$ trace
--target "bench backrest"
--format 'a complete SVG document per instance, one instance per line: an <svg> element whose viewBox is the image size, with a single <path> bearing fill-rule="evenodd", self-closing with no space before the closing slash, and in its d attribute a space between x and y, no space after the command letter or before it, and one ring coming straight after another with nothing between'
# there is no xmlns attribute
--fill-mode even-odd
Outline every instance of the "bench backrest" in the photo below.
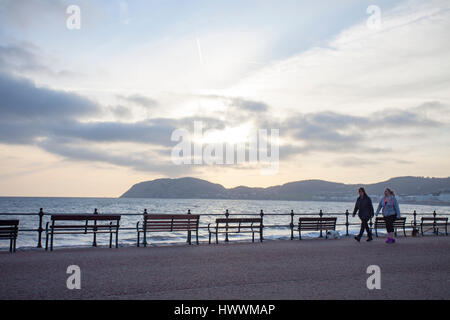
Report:
<svg viewBox="0 0 450 320"><path fill-rule="evenodd" d="M220 218L216 219L216 224L246 224L261 225L262 221L262 219L260 218Z"/></svg>
<svg viewBox="0 0 450 320"><path fill-rule="evenodd" d="M448 217L421 217L421 221L424 222L424 221L435 222L433 221L439 222L443 222L447 223L448 221Z"/></svg>
<svg viewBox="0 0 450 320"><path fill-rule="evenodd" d="M300 217L299 220L299 228L303 230L334 230L336 226L336 222L337 218L335 217Z"/></svg>
<svg viewBox="0 0 450 320"><path fill-rule="evenodd" d="M144 228L148 231L190 231L197 230L199 222L200 215L190 214L144 214Z"/></svg>
<svg viewBox="0 0 450 320"><path fill-rule="evenodd" d="M94 221L118 221L121 219L121 215L115 214L52 214L51 216L51 220L54 221L87 221L85 220Z"/></svg>
<svg viewBox="0 0 450 320"><path fill-rule="evenodd" d="M18 226L19 224L19 220L0 220L0 226Z"/></svg>
<svg viewBox="0 0 450 320"><path fill-rule="evenodd" d="M393 224L394 227L402 227L404 226L406 221L406 217L402 217L400 218L396 218ZM386 227L386 222L384 217L376 217L375 224L376 227L380 227L382 228Z"/></svg>
<svg viewBox="0 0 450 320"><path fill-rule="evenodd" d="M0 220L0 239L8 239L17 237L18 230L19 220Z"/></svg>

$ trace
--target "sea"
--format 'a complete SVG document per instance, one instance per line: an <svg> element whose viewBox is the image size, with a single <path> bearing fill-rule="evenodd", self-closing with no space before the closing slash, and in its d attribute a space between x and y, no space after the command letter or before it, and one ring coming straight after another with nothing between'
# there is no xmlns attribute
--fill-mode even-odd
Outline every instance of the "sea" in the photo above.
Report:
<svg viewBox="0 0 450 320"><path fill-rule="evenodd" d="M230 213L230 217L243 217L253 215L259 215L262 209L264 213L264 241L290 239L291 231L289 226L291 217L289 215L292 209L295 213L309 214L317 217L321 209L324 216L338 216L338 225L337 229L341 235L345 235L345 211L349 210L349 232L351 236L359 231L359 217L352 218L351 214L354 206L354 202L306 201L241 200L205 199L159 199L105 198L14 197L0 197L0 219L20 219L20 225L17 246L19 250L31 250L37 247L38 239L38 231L28 231L39 227L38 213L40 208L44 209L43 228L49 219L48 213L93 213L96 208L100 214L122 214L119 235L119 246L136 246L136 223L142 220L142 214L145 208L148 213L177 214L187 213L189 209L192 214L200 214L199 242L208 243L208 236L207 225L214 222L216 218L223 218L226 210ZM402 214L407 217L407 224L411 223L414 209L419 215L431 216L432 212L436 211L437 215L450 213L450 206L439 206L403 204L399 203ZM149 245L157 246L186 244L187 232L163 232L151 233L148 237ZM56 235L54 241L54 247L83 247L92 245L92 235ZM251 241L251 234L229 234L229 241ZM98 246L109 246L109 236L104 234L97 237ZM302 237L319 237L319 232L302 232ZM4 249L9 246L9 241L0 241L0 248ZM45 233L42 233L42 243L45 247ZM295 216L294 224L297 224L299 216ZM225 241L221 234L219 242ZM298 231L293 234L298 240ZM31 215L17 215L22 212ZM374 205L378 202L374 198Z"/></svg>

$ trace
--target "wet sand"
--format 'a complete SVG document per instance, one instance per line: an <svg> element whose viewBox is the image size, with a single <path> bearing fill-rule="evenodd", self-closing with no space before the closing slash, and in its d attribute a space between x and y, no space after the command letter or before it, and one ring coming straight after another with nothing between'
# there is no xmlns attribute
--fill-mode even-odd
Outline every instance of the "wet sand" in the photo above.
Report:
<svg viewBox="0 0 450 320"><path fill-rule="evenodd" d="M384 238L379 238L370 243L363 241L359 243L352 239L326 240L322 239L266 241L262 243L241 243L186 245L141 248L129 247L116 249L102 248L67 248L46 252L42 250L26 250L11 254L5 251L0 251L0 299L274 299L450 299L450 236L429 236L415 238L399 238L395 245L384 244ZM81 290L70 290L66 288L67 267L74 264L81 268ZM368 265L378 265L381 269L381 290L369 290L365 283L369 276L366 272Z"/></svg>

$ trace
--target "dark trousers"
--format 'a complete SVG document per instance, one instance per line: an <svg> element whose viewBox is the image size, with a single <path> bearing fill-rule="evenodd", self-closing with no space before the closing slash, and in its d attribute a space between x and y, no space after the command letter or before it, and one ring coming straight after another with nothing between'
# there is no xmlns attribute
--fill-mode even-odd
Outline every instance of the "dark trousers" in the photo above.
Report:
<svg viewBox="0 0 450 320"><path fill-rule="evenodd" d="M360 231L358 237L362 237L364 233L364 230L366 230L368 237L372 238L372 234L368 223L370 219L364 219L360 218L361 220L361 226Z"/></svg>
<svg viewBox="0 0 450 320"><path fill-rule="evenodd" d="M389 216L385 216L386 229L388 233L393 232L394 232L394 223L396 219L396 215L391 215Z"/></svg>

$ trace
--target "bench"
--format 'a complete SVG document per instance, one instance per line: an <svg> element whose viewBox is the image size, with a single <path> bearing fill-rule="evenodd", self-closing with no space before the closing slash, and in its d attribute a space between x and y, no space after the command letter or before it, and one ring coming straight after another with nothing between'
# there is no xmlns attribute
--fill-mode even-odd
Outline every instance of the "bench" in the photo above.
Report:
<svg viewBox="0 0 450 320"><path fill-rule="evenodd" d="M109 233L110 235L109 247L112 248L112 238L115 233L115 247L118 248L118 236L121 216L116 214L52 214L50 219L51 223L47 221L46 228L46 246L45 250L48 250L49 236L50 238L50 250L53 251L53 242L55 234L93 234L93 246L96 246L96 234Z"/></svg>
<svg viewBox="0 0 450 320"><path fill-rule="evenodd" d="M214 224L208 223L209 243L211 243L211 235L214 234L216 235L216 244L218 244L218 234L222 233L226 234L226 241L228 241L228 233L252 233L252 242L254 242L255 237L255 233L259 233L260 238L260 242L262 242L262 231L263 227L262 222L262 218L217 218Z"/></svg>
<svg viewBox="0 0 450 320"><path fill-rule="evenodd" d="M140 247L140 234L143 233L143 244L145 248L147 245L147 232L171 232L186 231L188 232L187 239L188 243L191 244L191 231L196 231L196 243L199 244L198 237L198 231L200 215L188 214L144 214L144 218L141 227L140 225L140 221L136 223L137 235L137 246Z"/></svg>
<svg viewBox="0 0 450 320"><path fill-rule="evenodd" d="M406 224L406 217L401 217L403 218L396 218L393 223L394 231L395 236L397 236L397 229L399 228L403 229L404 235L406 238L405 222ZM376 217L374 226L376 235L378 238L378 229L386 229L386 225L385 218L383 217Z"/></svg>
<svg viewBox="0 0 450 320"><path fill-rule="evenodd" d="M433 228L433 230L438 236L439 227L445 227L445 234L448 235L447 229L448 221L448 217L421 217L421 231L422 237L424 234L424 227L429 227Z"/></svg>
<svg viewBox="0 0 450 320"><path fill-rule="evenodd" d="M18 233L18 230L19 220L0 220L0 240L4 239L5 240L10 240L10 245L9 252L15 252L16 250L16 241Z"/></svg>
<svg viewBox="0 0 450 320"><path fill-rule="evenodd" d="M301 231L307 230L311 231L325 231L325 233L330 230L336 230L336 222L337 218L335 217L303 217L299 218L298 228L299 234L299 240L301 240ZM327 234L326 237L327 239Z"/></svg>

